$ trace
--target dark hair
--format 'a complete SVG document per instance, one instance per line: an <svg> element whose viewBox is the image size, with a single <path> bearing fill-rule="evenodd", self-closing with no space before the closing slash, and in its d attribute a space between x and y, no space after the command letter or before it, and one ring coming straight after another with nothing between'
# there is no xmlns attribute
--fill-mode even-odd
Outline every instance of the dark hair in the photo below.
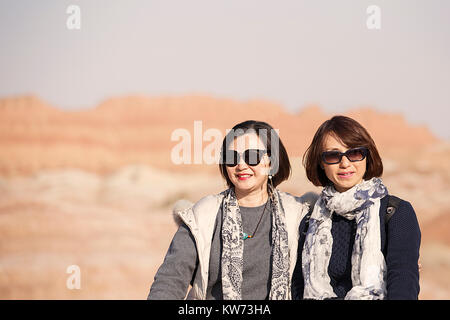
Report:
<svg viewBox="0 0 450 320"><path fill-rule="evenodd" d="M265 145L269 157L271 161L270 165L271 167L270 173L272 176L272 182L275 187L285 180L289 178L291 171L291 166L287 152L276 131L272 126L265 122L252 120L248 120L236 125L228 132L223 141L221 149L221 154L219 166L220 172L224 179L226 180L228 187L232 187L233 185L227 173L226 166L222 159L230 143L234 141L235 138L244 134L251 132L255 133Z"/></svg>
<svg viewBox="0 0 450 320"><path fill-rule="evenodd" d="M366 171L363 179L367 180L373 177L380 177L383 172L383 164L376 147L375 143L365 128L353 119L345 116L335 116L324 122L317 130L310 145L303 156L303 164L306 170L306 174L309 180L316 186L325 186L331 183L327 177L324 170L321 166L321 157L323 150L324 138L329 134L333 135L336 139L340 141L349 148L362 147L366 147L369 151L367 156Z"/></svg>

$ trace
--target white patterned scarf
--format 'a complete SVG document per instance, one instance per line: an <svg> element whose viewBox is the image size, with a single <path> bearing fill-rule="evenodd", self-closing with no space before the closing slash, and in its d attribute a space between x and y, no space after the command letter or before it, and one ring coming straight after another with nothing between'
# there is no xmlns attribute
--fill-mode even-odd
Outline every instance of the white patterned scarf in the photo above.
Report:
<svg viewBox="0 0 450 320"><path fill-rule="evenodd" d="M328 274L328 267L331 255L333 240L331 233L332 219L333 212L350 220L356 219L356 232L351 261L352 268L351 272L352 288L345 296L345 300L361 300L384 299L386 292L385 278L386 274L386 264L381 248L380 221L379 217L380 201L388 193L380 178L373 178L359 184L344 192L340 193L332 186L325 187L316 203L311 216L302 254L302 267L304 279L304 299L324 299L336 297L330 282L330 278Z"/></svg>
<svg viewBox="0 0 450 320"><path fill-rule="evenodd" d="M241 216L238 203L233 189L231 188L225 196L223 204L222 245L223 246L221 263L222 271L222 288L224 300L241 300L242 296L241 285L242 287L243 257L244 240L242 238L243 233ZM280 196L278 191L269 185L269 198L272 215L272 270L271 285L269 297L270 300L285 300L291 298L291 290L289 272L289 263L288 234L286 230L285 214L280 201Z"/></svg>

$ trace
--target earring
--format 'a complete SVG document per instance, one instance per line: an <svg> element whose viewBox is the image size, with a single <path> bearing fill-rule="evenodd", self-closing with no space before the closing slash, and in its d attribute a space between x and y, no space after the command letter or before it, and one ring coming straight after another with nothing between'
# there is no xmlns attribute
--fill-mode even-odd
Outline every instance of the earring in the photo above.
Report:
<svg viewBox="0 0 450 320"><path fill-rule="evenodd" d="M272 180L273 176L270 174L268 175L269 183L272 189L274 189L273 181Z"/></svg>

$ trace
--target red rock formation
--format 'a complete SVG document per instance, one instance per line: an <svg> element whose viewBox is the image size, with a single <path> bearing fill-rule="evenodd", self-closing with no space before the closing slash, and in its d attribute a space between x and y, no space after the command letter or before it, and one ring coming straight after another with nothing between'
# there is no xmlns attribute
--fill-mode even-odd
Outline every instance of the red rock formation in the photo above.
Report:
<svg viewBox="0 0 450 320"><path fill-rule="evenodd" d="M146 164L165 169L186 170L185 166L174 165L170 158L170 151L178 142L170 140L172 132L178 128L185 128L193 135L194 120L201 120L203 132L210 128L219 129L223 134L238 122L250 119L267 121L275 128L280 130L281 137L291 156L301 156L310 142L315 131L322 122L332 116L322 112L318 106L310 106L295 114L288 113L282 106L270 102L254 100L243 102L227 99L204 96L160 97L145 97L137 96L108 99L95 108L75 111L64 111L48 105L37 97L27 96L0 99L0 175L28 174L43 168L55 168L74 167L100 173L110 172L126 164ZM395 114L387 114L365 108L351 111L347 113L366 126L380 148L387 152L401 150L406 151L416 149L436 143L438 141L425 127L415 127L407 124L402 116ZM190 166L190 170L205 170L204 166Z"/></svg>

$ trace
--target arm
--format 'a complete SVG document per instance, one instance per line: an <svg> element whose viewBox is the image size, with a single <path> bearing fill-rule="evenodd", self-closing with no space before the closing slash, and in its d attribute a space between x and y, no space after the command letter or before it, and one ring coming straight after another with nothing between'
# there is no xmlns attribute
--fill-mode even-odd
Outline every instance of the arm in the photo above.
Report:
<svg viewBox="0 0 450 320"><path fill-rule="evenodd" d="M388 223L387 232L387 252L386 256L387 272L387 300L399 299L404 300L417 300L420 288L419 285L419 275L418 264L421 235L419 226L415 212L413 208L409 202L402 201L397 210Z"/></svg>
<svg viewBox="0 0 450 320"><path fill-rule="evenodd" d="M183 222L173 238L163 263L158 270L156 274L147 299L152 300L180 300L185 298L188 287L191 281L196 267L198 263L198 257L194 238L189 229Z"/></svg>

